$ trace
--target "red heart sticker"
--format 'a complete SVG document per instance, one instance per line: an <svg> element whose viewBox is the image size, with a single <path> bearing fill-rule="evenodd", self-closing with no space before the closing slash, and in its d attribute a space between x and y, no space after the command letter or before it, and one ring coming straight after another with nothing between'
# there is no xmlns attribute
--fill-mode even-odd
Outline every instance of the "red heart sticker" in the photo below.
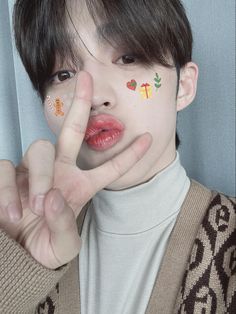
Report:
<svg viewBox="0 0 236 314"><path fill-rule="evenodd" d="M137 86L137 82L136 81L132 79L131 81L127 83L127 87L132 90L135 90Z"/></svg>

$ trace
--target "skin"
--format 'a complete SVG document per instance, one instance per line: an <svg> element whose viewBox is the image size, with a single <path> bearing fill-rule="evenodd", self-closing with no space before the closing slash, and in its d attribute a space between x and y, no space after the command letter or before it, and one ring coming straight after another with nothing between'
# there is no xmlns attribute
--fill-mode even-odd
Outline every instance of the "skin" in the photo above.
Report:
<svg viewBox="0 0 236 314"><path fill-rule="evenodd" d="M147 69L136 63L125 67L118 61L124 53L96 40L95 27L85 10L83 23L74 19L75 24L88 48L96 58L93 57L77 42L81 57L81 66L76 69L76 74L62 83L54 79L47 92L51 99L60 98L64 104L63 108L64 116L55 116L49 105L45 103L45 115L50 127L58 136L56 146L45 140L38 140L30 145L20 164L16 167L8 160L0 160L0 228L21 244L31 255L34 259L47 268L54 269L69 262L79 253L81 241L77 231L76 220L84 205L100 190L104 188L117 190L127 188L142 183L170 164L175 156L175 142L176 112L186 107L193 99L195 95L198 69L194 63L189 63L181 70L179 91L176 99L176 73L174 69L168 69L157 65L151 69ZM89 117L101 113L108 113L121 120L126 128L122 140L113 147L104 152L93 151L83 141L86 128ZM152 99L142 100L138 92L129 91L126 86L127 82L135 78L139 84L154 81L156 71L162 79L162 86ZM55 72L65 68L56 65Z"/></svg>
<svg viewBox="0 0 236 314"><path fill-rule="evenodd" d="M80 150L90 112L92 92L92 79L86 72L81 72L77 77L81 84L76 84L75 93L70 110L67 115L57 141L55 148L50 142L43 140L37 141L30 145L19 166L15 168L9 160L0 160L0 228L4 230L24 247L32 256L36 260L47 268L54 269L72 260L79 253L81 242L77 230L76 220L82 208L96 193L129 170L145 153L151 144L151 137L147 133L140 137L124 151L101 166L89 171L80 170L76 164L77 155Z"/></svg>
<svg viewBox="0 0 236 314"><path fill-rule="evenodd" d="M55 71L65 71L69 78L62 82L56 74L46 93L54 99L60 97L63 101L65 114L70 107L69 95L73 94L73 90L77 79L77 73L84 69L91 75L93 82L93 90L91 116L99 114L110 114L122 121L125 126L125 134L121 141L113 147L103 152L94 151L83 141L77 161L78 166L84 169L92 169L109 160L127 147L141 134L147 132L151 134L153 139L152 145L147 154L128 172L117 180L106 187L108 189L119 190L134 186L144 182L166 167L174 160L176 152L175 142L176 124L176 113L189 105L195 96L198 71L197 67L193 62L189 63L181 70L179 91L176 99L177 74L175 68L168 68L158 65L146 69L132 55L128 58L133 62L125 65L124 60L127 53L111 46L108 42L99 40L96 27L86 8L82 6L78 7L74 5L70 10L74 26L69 24L70 30L74 37L79 53L79 64L77 68L56 64ZM63 124L64 117L56 117L48 105L45 105L45 115L49 125L53 132L58 135ZM139 92L140 86L147 82L153 86L153 96L149 99L143 99ZM135 92L127 88L127 82L136 79L138 84ZM161 79L161 86L156 93L154 79L157 72ZM73 27L79 30L79 37Z"/></svg>

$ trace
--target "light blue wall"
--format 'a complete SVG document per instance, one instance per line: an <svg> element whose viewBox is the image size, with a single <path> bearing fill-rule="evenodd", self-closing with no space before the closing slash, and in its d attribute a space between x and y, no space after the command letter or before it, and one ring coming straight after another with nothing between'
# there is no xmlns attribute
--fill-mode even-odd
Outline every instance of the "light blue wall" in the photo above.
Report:
<svg viewBox="0 0 236 314"><path fill-rule="evenodd" d="M193 58L199 67L199 77L197 97L190 107L180 113L178 120L178 127L182 143L180 150L181 159L190 176L210 187L235 196L235 85L235 0L209 0L205 1L195 0L184 0L185 6L192 25L193 33L195 40Z"/></svg>
<svg viewBox="0 0 236 314"><path fill-rule="evenodd" d="M194 54L194 60L199 66L200 72L197 97L191 106L179 114L178 121L178 129L182 143L179 150L182 162L191 177L210 187L231 195L235 195L235 0L209 0L205 1L195 0L185 0L184 2L191 22L195 39ZM49 130L43 117L42 107L40 101L32 90L31 85L17 54L13 47L10 34L11 11L14 0L0 0L0 7L0 134L0 158L6 158L18 163L21 157L31 142L38 138L47 138L54 142L55 138Z"/></svg>

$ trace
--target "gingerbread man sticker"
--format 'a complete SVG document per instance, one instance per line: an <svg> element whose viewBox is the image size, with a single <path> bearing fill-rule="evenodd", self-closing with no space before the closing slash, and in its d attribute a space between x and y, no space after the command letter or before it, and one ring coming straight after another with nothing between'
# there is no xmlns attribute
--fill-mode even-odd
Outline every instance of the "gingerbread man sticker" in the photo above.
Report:
<svg viewBox="0 0 236 314"><path fill-rule="evenodd" d="M53 113L57 116L64 116L63 107L64 105L60 98L56 98L55 101L54 106L55 112Z"/></svg>

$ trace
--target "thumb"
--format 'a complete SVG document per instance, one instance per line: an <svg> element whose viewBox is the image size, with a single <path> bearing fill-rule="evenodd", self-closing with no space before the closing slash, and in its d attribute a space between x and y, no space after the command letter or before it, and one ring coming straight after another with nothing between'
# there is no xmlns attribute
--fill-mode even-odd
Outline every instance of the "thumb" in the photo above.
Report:
<svg viewBox="0 0 236 314"><path fill-rule="evenodd" d="M58 262L58 267L63 265L69 262L79 253L81 246L81 238L79 237L75 215L72 209L68 205L62 195L61 191L58 189L51 189L47 194L45 200L45 218L49 229L51 233L51 245L56 258Z"/></svg>

